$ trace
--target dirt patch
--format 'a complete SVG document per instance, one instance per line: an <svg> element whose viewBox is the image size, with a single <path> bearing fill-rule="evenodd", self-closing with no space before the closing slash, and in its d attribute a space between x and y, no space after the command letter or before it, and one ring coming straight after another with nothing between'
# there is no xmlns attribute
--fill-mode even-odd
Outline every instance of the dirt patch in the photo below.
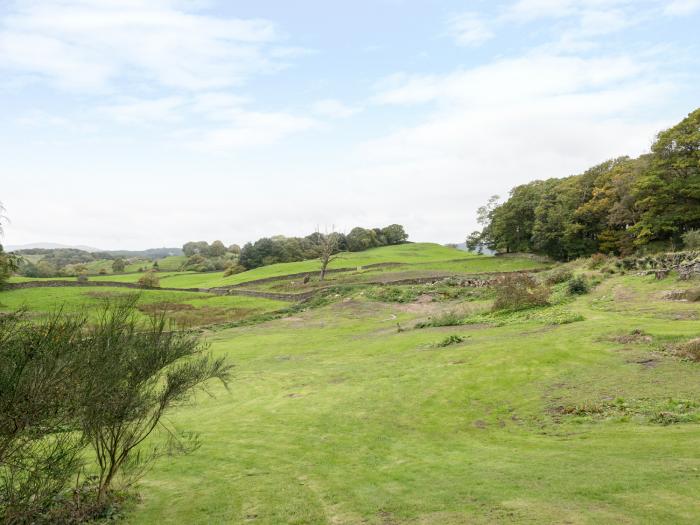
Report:
<svg viewBox="0 0 700 525"><path fill-rule="evenodd" d="M621 344L648 344L653 342L652 336L646 333L640 329L635 329L630 332L626 334L621 334L609 336L606 340Z"/></svg>

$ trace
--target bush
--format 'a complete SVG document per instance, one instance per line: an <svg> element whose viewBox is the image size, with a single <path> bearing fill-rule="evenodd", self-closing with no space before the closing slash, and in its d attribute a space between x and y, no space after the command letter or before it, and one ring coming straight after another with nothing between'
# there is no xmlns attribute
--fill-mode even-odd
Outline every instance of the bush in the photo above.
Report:
<svg viewBox="0 0 700 525"><path fill-rule="evenodd" d="M439 316L432 318L427 321L420 322L415 325L415 328L442 327L447 326L455 326L463 324L463 317L456 312L451 311L443 314Z"/></svg>
<svg viewBox="0 0 700 525"><path fill-rule="evenodd" d="M700 362L700 338L696 338L676 346L676 354L680 357L687 360L696 362Z"/></svg>
<svg viewBox="0 0 700 525"><path fill-rule="evenodd" d="M700 248L700 230L696 229L695 230L691 230L683 234L682 237L683 242L686 249L696 249Z"/></svg>
<svg viewBox="0 0 700 525"><path fill-rule="evenodd" d="M99 271L99 275L107 275L107 270L105 268L101 268Z"/></svg>
<svg viewBox="0 0 700 525"><path fill-rule="evenodd" d="M562 283L568 281L572 276L572 271L566 268L559 268L552 271L546 276L545 281L546 285L552 285Z"/></svg>
<svg viewBox="0 0 700 525"><path fill-rule="evenodd" d="M156 288L160 286L159 278L155 271L150 270L145 272L138 281L139 285L144 288Z"/></svg>
<svg viewBox="0 0 700 525"><path fill-rule="evenodd" d="M567 285L567 290L570 295L583 295L589 292L590 286L587 280L584 276L577 276L571 279L570 279Z"/></svg>
<svg viewBox="0 0 700 525"><path fill-rule="evenodd" d="M88 278L87 274L83 273L81 273L76 276L76 280L81 283L85 283L88 282Z"/></svg>
<svg viewBox="0 0 700 525"><path fill-rule="evenodd" d="M236 274L241 273L246 271L246 268L239 264L233 264L235 265L228 266L224 272L224 277L227 277Z"/></svg>
<svg viewBox="0 0 700 525"><path fill-rule="evenodd" d="M493 311L504 310L516 311L549 304L548 300L550 292L547 287L539 284L528 274L517 273L506 275L498 281L495 287L496 298L493 305Z"/></svg>
<svg viewBox="0 0 700 525"><path fill-rule="evenodd" d="M696 302L700 301L700 288L693 288L686 290L683 295L683 298L691 302Z"/></svg>
<svg viewBox="0 0 700 525"><path fill-rule="evenodd" d="M596 269L603 265L609 258L605 255L600 253L596 253L591 256L588 263L588 269Z"/></svg>
<svg viewBox="0 0 700 525"><path fill-rule="evenodd" d="M441 348L449 346L454 344L458 344L463 342L467 339L465 337L458 335L453 334L448 336L439 342L435 344L435 347Z"/></svg>

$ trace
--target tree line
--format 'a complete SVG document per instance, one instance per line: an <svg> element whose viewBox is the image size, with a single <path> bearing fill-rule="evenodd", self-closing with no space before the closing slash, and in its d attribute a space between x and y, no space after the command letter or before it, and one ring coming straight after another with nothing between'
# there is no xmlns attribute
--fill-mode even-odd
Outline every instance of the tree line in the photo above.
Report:
<svg viewBox="0 0 700 525"><path fill-rule="evenodd" d="M239 264L246 269L250 269L277 263L291 262L318 258L321 252L328 252L328 246L332 247L332 254L325 254L329 256L343 251L357 252L377 247L401 244L407 241L408 235L400 224L393 224L382 228L368 228L355 227L347 234L336 232L324 234L317 231L305 237L287 237L279 236L262 238L244 245L239 255Z"/></svg>
<svg viewBox="0 0 700 525"><path fill-rule="evenodd" d="M496 195L477 211L477 219L483 229L473 232L467 239L467 246L474 251L483 246L501 252L531 252L543 254L559 260L566 260L598 253L626 256L641 251L676 250L688 243L700 225L700 109L696 109L675 126L658 134L649 152L637 158L623 157L609 160L591 168L581 174L558 179L538 180L513 188L505 202L499 203Z"/></svg>

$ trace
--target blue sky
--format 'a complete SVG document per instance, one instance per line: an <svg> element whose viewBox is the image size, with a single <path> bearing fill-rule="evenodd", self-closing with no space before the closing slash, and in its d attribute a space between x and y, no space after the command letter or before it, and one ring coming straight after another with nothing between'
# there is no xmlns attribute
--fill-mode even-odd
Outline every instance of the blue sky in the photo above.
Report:
<svg viewBox="0 0 700 525"><path fill-rule="evenodd" d="M0 197L12 222L5 227L5 245L47 241L112 248L145 248L201 239L242 243L264 235L302 235L314 230L403 223L415 241L459 242L475 227L474 210L492 194L506 195L511 186L535 179L573 174L613 156L646 152L656 132L675 123L699 105L700 0L515 0L506 2L390 0L354 1L42 0L0 2L0 153L2 157Z"/></svg>

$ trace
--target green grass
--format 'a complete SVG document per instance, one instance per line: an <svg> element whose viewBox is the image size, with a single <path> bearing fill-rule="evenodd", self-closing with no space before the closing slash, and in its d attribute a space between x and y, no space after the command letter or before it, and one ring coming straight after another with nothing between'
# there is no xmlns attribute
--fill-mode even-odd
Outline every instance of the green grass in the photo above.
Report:
<svg viewBox="0 0 700 525"><path fill-rule="evenodd" d="M678 406L668 398L684 400L682 410L698 410L700 365L682 362L659 351L655 344L623 345L607 337L642 327L657 341L695 336L700 328L699 320L670 321L656 315L682 305L668 304L656 295L660 289L679 286L671 281L661 283L617 277L605 282L590 295L577 298L567 306L585 320L552 327L543 320L524 318L499 327L465 326L396 332L396 322L406 325L431 313L434 304L412 309L357 299L306 312L295 318L212 334L213 350L232 359L237 371L230 392L214 386L215 398L201 397L197 406L180 408L172 420L178 427L200 431L204 446L193 455L160 461L141 484L143 499L130 516L132 523L411 523L434 524L489 523L696 523L700 517L700 451L696 444L700 426L691 414L682 424L660 425L653 416ZM632 407L595 416L561 414L560 406L612 404ZM634 289L636 298L617 296L644 311L600 308L599 302L620 287ZM461 342L440 347L448 335ZM637 363L652 358L655 366Z"/></svg>
<svg viewBox="0 0 700 525"><path fill-rule="evenodd" d="M329 274L329 280L360 282L376 276L380 277L408 272L414 273L395 277L400 278L428 274L473 274L487 272L526 270L540 268L547 266L528 258L505 258L480 256L431 243L414 243L373 249L362 252L343 253L330 264L330 268L356 268L379 263L396 263L402 266L368 269L346 274ZM315 275L319 270L318 260L311 260L288 263L281 263L258 268L228 277L224 277L224 272L213 272L201 273L176 271L184 260L184 256L174 256L159 260L161 286L177 288L206 288L235 285L257 280L307 272ZM139 263L128 265L124 274L93 275L89 279L99 281L136 282L142 275L136 271L141 267L151 268L151 263ZM15 277L10 282L30 281L35 279ZM74 277L60 277L55 279L74 281Z"/></svg>
<svg viewBox="0 0 700 525"><path fill-rule="evenodd" d="M197 326L235 321L254 315L270 312L287 307L288 303L269 299L240 296L222 296L193 292L150 290L135 290L113 287L49 287L14 290L0 292L0 311L12 311L25 308L31 313L39 315L54 311L60 308L67 312L77 311L83 308L93 311L107 299L117 298L136 293L140 296L139 305L175 305L175 311L168 315L185 324ZM150 310L144 309L144 315Z"/></svg>
<svg viewBox="0 0 700 525"><path fill-rule="evenodd" d="M293 316L254 325L206 332L215 355L226 355L236 367L230 390L211 384L212 397L199 395L196 405L181 406L168 417L176 428L200 432L202 447L190 455L164 458L147 473L139 488L142 499L128 511L127 523L385 524L542 523L608 524L631 523L695 524L700 520L700 448L696 445L700 429L700 364L682 361L669 352L669 344L698 336L700 327L697 304L665 300L664 291L692 287L696 283L618 275L604 280L588 294L567 299L554 306L481 319L482 323L410 330L415 323L456 311L459 318L472 318L489 308L487 297L473 302L384 303L364 297L362 289L329 305L300 312ZM126 292L119 288L41 288L0 293L0 302L10 309L24 302L36 311L46 311L64 299L74 307L98 301L87 292ZM213 307L275 309L280 304L249 298L154 290L144 292L144 302L171 302ZM183 280L202 274L175 274L166 279ZM645 337L629 337L641 328Z"/></svg>

